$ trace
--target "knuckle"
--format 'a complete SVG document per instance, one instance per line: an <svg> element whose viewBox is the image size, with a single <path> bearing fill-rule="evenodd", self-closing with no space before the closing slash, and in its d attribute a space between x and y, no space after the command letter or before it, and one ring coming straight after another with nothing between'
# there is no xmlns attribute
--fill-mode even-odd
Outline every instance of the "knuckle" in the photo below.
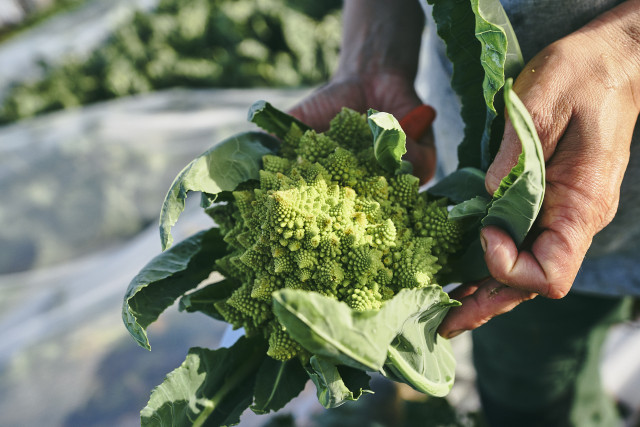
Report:
<svg viewBox="0 0 640 427"><path fill-rule="evenodd" d="M552 203L548 204L547 208L554 222L560 225L559 229L582 236L586 236L590 238L612 221L617 210L619 198L619 192L599 191L600 186L585 181L578 178L574 183L569 185L554 181L548 181L547 185L552 192L560 196Z"/></svg>
<svg viewBox="0 0 640 427"><path fill-rule="evenodd" d="M533 299L539 294L535 293L529 293L523 292L522 296L520 300L520 303L528 301Z"/></svg>
<svg viewBox="0 0 640 427"><path fill-rule="evenodd" d="M551 299L562 299L568 294L573 284L578 268L581 263L583 254L582 253L578 261L569 257L565 260L559 262L554 271L547 274L548 279L545 284L545 291L542 295Z"/></svg>
<svg viewBox="0 0 640 427"><path fill-rule="evenodd" d="M553 150L556 144L558 123L563 121L558 119L557 112L552 108L547 108L543 105L532 106L530 114L538 134L545 157L548 157Z"/></svg>
<svg viewBox="0 0 640 427"><path fill-rule="evenodd" d="M554 299L561 299L565 297L568 293L571 286L567 286L564 284L560 285L551 286L548 288L548 292L546 296L547 298Z"/></svg>

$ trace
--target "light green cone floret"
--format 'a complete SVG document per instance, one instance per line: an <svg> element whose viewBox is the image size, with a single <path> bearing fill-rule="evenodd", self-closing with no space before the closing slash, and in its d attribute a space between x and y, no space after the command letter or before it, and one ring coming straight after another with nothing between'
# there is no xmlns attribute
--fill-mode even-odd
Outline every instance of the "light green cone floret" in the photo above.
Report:
<svg viewBox="0 0 640 427"><path fill-rule="evenodd" d="M349 295L346 300L347 304L352 308L359 311L374 310L378 310L382 305L383 297L378 290L377 285L372 288L367 287L363 288L355 288L351 290Z"/></svg>
<svg viewBox="0 0 640 427"><path fill-rule="evenodd" d="M283 173L291 169L291 161L285 158L273 155L266 155L262 157L263 163L263 170L267 172L276 173Z"/></svg>
<svg viewBox="0 0 640 427"><path fill-rule="evenodd" d="M265 155L259 181L232 193L236 201L210 209L209 213L220 226L230 250L229 254L216 262L216 267L230 279L237 281L239 286L227 300L215 304L219 313L236 328L243 327L249 335L261 334L269 343L268 355L280 361L306 354L278 322L271 310L271 295L277 290L287 288L314 291L346 303L355 311L377 310L401 289L427 286L435 283L435 275L440 269L439 255L455 250L461 232L447 217L447 207L440 203L427 202L418 192L418 179L410 175L391 175L371 163L371 134L364 115L345 109L331 123L331 130L324 134L308 131L303 133L294 125L283 141L280 156Z"/></svg>
<svg viewBox="0 0 640 427"><path fill-rule="evenodd" d="M401 174L392 178L390 184L391 189L390 196L393 201L405 207L409 207L414 205L418 196L419 179L413 175L407 174Z"/></svg>
<svg viewBox="0 0 640 427"><path fill-rule="evenodd" d="M303 350L297 342L293 340L285 329L277 322L275 321L269 324L270 333L268 337L268 342L269 346L267 351L267 355L277 360L284 361L288 360L299 354Z"/></svg>
<svg viewBox="0 0 640 427"><path fill-rule="evenodd" d="M427 202L425 197L421 195L412 213L413 227L418 236L433 238L434 242L432 250L433 254L437 256L443 265L442 258L460 249L460 243L462 236L462 229L459 223L448 220L448 210L444 199L433 202Z"/></svg>
<svg viewBox="0 0 640 427"><path fill-rule="evenodd" d="M311 130L304 133L300 139L298 147L295 151L301 158L310 162L314 163L321 159L325 158L337 148L337 143L327 136L323 134L318 134L314 131Z"/></svg>
<svg viewBox="0 0 640 427"><path fill-rule="evenodd" d="M365 115L344 107L339 114L331 120L329 132L327 130L327 135L336 141L341 145L351 150L356 153L369 148L372 146L372 134Z"/></svg>

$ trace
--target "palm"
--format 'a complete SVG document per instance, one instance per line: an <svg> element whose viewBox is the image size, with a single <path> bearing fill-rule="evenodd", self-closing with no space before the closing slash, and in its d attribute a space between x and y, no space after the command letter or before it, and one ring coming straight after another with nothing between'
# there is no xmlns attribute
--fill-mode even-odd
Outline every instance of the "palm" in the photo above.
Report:
<svg viewBox="0 0 640 427"><path fill-rule="evenodd" d="M327 129L330 121L343 107L348 107L357 111L364 112L370 108L391 113L396 117L400 119L421 103L414 90L404 79L391 75L373 77L369 80L363 79L355 79L329 83L301 102L289 112L318 131L323 131ZM428 132L419 142L408 139L406 159L414 165L414 172L424 182L431 178L435 170L435 151L432 132Z"/></svg>

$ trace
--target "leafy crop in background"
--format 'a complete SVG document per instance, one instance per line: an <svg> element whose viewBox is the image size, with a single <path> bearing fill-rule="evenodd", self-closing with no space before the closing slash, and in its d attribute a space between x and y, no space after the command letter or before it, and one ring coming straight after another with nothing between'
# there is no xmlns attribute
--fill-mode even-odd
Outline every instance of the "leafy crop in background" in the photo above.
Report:
<svg viewBox="0 0 640 427"><path fill-rule="evenodd" d="M0 29L0 44L11 38L37 25L50 17L78 7L83 4L87 0L49 0L51 1L32 4L29 2L14 2L19 4L22 14L21 18L14 22L2 22Z"/></svg>
<svg viewBox="0 0 640 427"><path fill-rule="evenodd" d="M34 82L16 83L0 107L0 124L50 111L77 106L128 95L173 87L253 87L257 86L286 87L317 84L328 79L336 64L340 40L340 2L297 2L290 0L237 1L233 0L163 0L153 13L136 13L132 20L118 28L111 38L87 58L68 58L59 66L42 65L45 77Z"/></svg>

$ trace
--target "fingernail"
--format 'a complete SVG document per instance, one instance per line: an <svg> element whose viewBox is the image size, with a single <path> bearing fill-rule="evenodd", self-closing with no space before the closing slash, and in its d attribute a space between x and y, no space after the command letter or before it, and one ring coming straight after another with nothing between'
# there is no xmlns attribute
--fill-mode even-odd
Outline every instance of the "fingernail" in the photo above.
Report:
<svg viewBox="0 0 640 427"><path fill-rule="evenodd" d="M485 237L482 231L481 230L480 237L480 241L483 252L487 253L486 252L487 248L487 242Z"/></svg>
<svg viewBox="0 0 640 427"><path fill-rule="evenodd" d="M466 330L457 330L449 333L446 338L451 339L459 335L465 331Z"/></svg>
<svg viewBox="0 0 640 427"><path fill-rule="evenodd" d="M400 124L407 136L419 143L420 139L428 132L435 118L436 112L430 105L419 105L412 110L404 117L400 120Z"/></svg>

